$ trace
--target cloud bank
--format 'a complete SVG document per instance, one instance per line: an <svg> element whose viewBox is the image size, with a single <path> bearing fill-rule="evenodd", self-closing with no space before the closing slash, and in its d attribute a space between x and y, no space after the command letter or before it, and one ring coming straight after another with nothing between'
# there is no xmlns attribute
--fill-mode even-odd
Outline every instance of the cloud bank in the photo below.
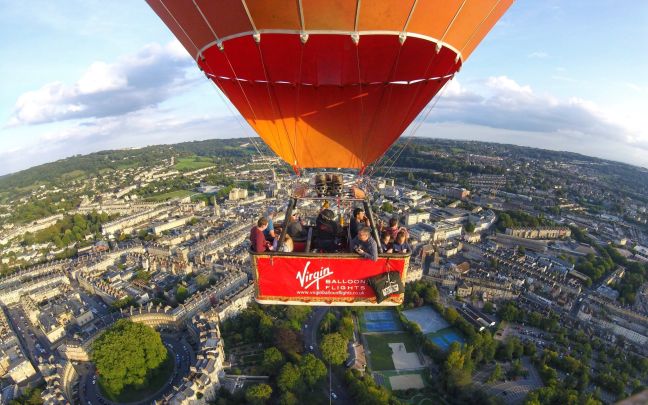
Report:
<svg viewBox="0 0 648 405"><path fill-rule="evenodd" d="M429 123L460 123L498 129L535 133L543 136L551 149L559 148L575 140L587 142L611 141L630 146L648 150L648 133L627 126L622 120L611 116L603 109L591 102L577 97L562 100L551 96L538 94L529 86L519 84L506 76L491 77L474 84L474 88L469 89L456 81L451 82L442 94L438 103L428 118ZM583 144L582 149L575 152L588 154L587 145ZM648 166L648 156L643 164ZM623 160L620 155L617 160Z"/></svg>
<svg viewBox="0 0 648 405"><path fill-rule="evenodd" d="M176 41L164 46L153 44L146 47L135 54L126 56L113 63L98 62L92 63L74 85L67 85L60 82L48 83L39 89L22 94L18 99L7 124L10 127L48 123L76 119L98 118L122 115L160 104L178 92L185 91L192 80L186 70L194 64Z"/></svg>

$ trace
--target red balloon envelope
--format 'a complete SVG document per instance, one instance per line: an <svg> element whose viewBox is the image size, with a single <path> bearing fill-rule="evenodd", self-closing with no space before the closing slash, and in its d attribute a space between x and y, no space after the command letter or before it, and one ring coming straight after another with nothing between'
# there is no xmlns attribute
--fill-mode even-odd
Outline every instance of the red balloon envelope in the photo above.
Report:
<svg viewBox="0 0 648 405"><path fill-rule="evenodd" d="M508 8L513 0L250 0L146 0L197 62L200 67L218 86L269 147L288 163L298 168L363 168L381 156L461 66L465 60Z"/></svg>

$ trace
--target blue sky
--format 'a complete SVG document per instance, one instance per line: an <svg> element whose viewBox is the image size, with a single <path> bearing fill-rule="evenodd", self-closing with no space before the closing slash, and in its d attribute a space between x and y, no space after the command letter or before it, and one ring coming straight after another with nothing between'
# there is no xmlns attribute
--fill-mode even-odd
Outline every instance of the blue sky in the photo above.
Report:
<svg viewBox="0 0 648 405"><path fill-rule="evenodd" d="M199 72L193 62L143 0L68 0L61 2L34 0L0 0L0 175L76 154L101 150L209 138L250 136L252 130L242 129L212 85ZM415 135L419 136L483 140L578 152L648 167L648 1L614 0L518 0L472 55L454 81L443 91L441 99Z"/></svg>

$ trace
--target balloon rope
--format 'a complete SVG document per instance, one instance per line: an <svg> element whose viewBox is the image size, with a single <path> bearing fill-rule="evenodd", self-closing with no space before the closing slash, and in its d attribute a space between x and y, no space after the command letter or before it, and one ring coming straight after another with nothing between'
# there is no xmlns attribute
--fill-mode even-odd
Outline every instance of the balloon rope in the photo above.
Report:
<svg viewBox="0 0 648 405"><path fill-rule="evenodd" d="M393 159L391 166L387 170L384 176L387 176L393 168L403 152L411 142L414 138L416 133L423 123L428 117L433 108L434 108L444 93L447 88L447 83L442 87L440 95L439 93L432 104L430 102L426 108L427 110L424 114L423 118L416 124L413 129L407 137L406 135L407 140L403 146L400 151Z"/></svg>

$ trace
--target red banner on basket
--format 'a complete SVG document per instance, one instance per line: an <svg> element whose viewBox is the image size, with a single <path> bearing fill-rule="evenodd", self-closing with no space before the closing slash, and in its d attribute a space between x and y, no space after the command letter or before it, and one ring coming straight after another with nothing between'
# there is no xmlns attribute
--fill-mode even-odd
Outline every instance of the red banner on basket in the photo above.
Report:
<svg viewBox="0 0 648 405"><path fill-rule="evenodd" d="M363 301L375 298L375 293L367 282L369 278L388 271L396 271L403 274L408 257L380 258L375 262L368 259L353 257L337 257L332 255L315 257L278 257L256 256L256 278L258 289L257 300L332 301Z"/></svg>

